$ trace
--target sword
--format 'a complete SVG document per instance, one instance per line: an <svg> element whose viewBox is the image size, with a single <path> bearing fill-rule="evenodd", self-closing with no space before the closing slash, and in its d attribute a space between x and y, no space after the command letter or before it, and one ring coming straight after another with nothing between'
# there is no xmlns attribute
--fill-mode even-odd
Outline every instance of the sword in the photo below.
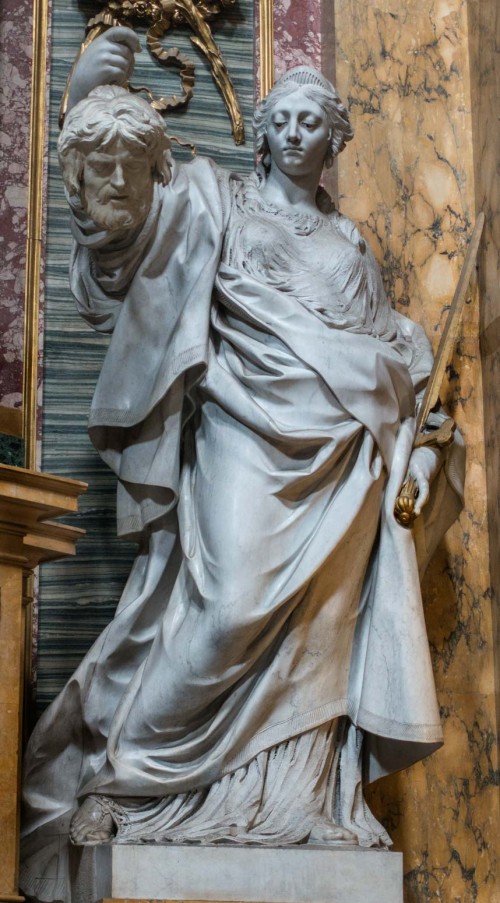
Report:
<svg viewBox="0 0 500 903"><path fill-rule="evenodd" d="M417 417L415 438L413 448L427 446L444 448L452 442L456 423L448 417L438 429L425 433L424 431L428 417L439 401L439 394L446 370L454 351L462 311L467 297L469 284L475 264L485 219L484 212L479 212L467 250L463 265L429 379ZM418 495L418 488L415 480L409 472L395 503L394 514L400 526L410 528L415 520L415 501Z"/></svg>

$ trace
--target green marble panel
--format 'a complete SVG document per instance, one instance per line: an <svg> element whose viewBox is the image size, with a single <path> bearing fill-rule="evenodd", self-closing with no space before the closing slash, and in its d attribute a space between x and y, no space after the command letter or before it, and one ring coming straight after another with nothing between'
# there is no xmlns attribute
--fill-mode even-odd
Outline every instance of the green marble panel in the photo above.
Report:
<svg viewBox="0 0 500 903"><path fill-rule="evenodd" d="M0 463L13 466L22 467L24 466L24 443L22 439L4 434L0 434Z"/></svg>
<svg viewBox="0 0 500 903"><path fill-rule="evenodd" d="M37 707L40 712L61 688L91 644L112 616L133 557L134 547L115 538L115 481L92 448L85 429L91 398L106 348L106 338L93 332L78 318L68 285L68 262L71 242L68 217L56 156L58 108L67 75L82 37L87 18L100 9L99 4L79 4L74 0L55 0L53 7L50 109L50 130L46 278L42 470L89 482L89 488L73 521L87 531L75 559L45 565L41 572L39 617ZM239 95L247 130L247 143L239 148L234 145L225 108L202 54L190 43L188 30L176 30L174 38L165 40L165 46L175 45L197 61L195 94L188 110L168 117L170 133L195 142L199 153L209 154L220 164L239 171L249 171L253 165L253 144L251 125L253 102L253 0L239 0L237 7L213 24L214 35L221 47ZM153 62L144 49L135 83L146 82L158 93L178 92L178 79ZM176 151L177 158L189 158L189 151Z"/></svg>

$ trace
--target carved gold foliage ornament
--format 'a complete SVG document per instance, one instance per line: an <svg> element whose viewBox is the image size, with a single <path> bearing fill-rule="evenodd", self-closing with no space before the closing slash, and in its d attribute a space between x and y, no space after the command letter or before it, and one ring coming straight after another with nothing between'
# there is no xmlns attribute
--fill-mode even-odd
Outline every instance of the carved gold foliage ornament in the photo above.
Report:
<svg viewBox="0 0 500 903"><path fill-rule="evenodd" d="M244 143L244 127L242 115L235 89L220 51L214 40L209 23L224 9L234 6L235 0L144 0L105 0L104 10L90 19L87 24L85 39L81 46L77 59L97 37L110 27L123 26L134 28L138 26L146 27L146 44L151 56L164 66L176 66L179 70L181 94L156 98L147 87L126 86L133 92L144 91L155 109L162 113L187 105L192 96L195 82L195 66L192 60L176 48L164 49L161 42L166 33L176 27L189 26L192 31L191 40L205 55L209 63L212 75L221 93L232 124L232 132L236 145ZM61 110L61 121L66 111L68 84Z"/></svg>

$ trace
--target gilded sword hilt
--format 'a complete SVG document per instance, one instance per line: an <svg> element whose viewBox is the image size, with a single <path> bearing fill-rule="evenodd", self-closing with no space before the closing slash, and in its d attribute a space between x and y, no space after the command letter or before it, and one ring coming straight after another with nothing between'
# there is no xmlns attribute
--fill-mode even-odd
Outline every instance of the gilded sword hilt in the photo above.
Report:
<svg viewBox="0 0 500 903"><path fill-rule="evenodd" d="M418 486L416 481L409 471L394 505L394 514L399 524L406 528L411 528L417 516L415 512L415 503L418 496ZM447 418L438 428L426 433L417 433L413 448L429 447L444 448L450 445L453 440L453 434L456 428L456 424L451 418Z"/></svg>

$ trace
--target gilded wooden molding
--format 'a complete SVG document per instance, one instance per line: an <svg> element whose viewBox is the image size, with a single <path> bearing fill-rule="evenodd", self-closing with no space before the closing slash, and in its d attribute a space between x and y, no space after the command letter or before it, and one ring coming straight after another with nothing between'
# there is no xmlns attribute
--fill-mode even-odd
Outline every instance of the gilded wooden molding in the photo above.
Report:
<svg viewBox="0 0 500 903"><path fill-rule="evenodd" d="M24 339L23 392L23 434L25 442L25 467L36 470L37 458L37 403L39 340L39 303L40 297L43 214L43 162L45 135L47 46L48 36L48 0L33 0L33 58L30 133L27 240Z"/></svg>
<svg viewBox="0 0 500 903"><path fill-rule="evenodd" d="M260 96L262 100L269 92L273 86L274 82L274 10L273 0L259 0L259 20L260 42Z"/></svg>

